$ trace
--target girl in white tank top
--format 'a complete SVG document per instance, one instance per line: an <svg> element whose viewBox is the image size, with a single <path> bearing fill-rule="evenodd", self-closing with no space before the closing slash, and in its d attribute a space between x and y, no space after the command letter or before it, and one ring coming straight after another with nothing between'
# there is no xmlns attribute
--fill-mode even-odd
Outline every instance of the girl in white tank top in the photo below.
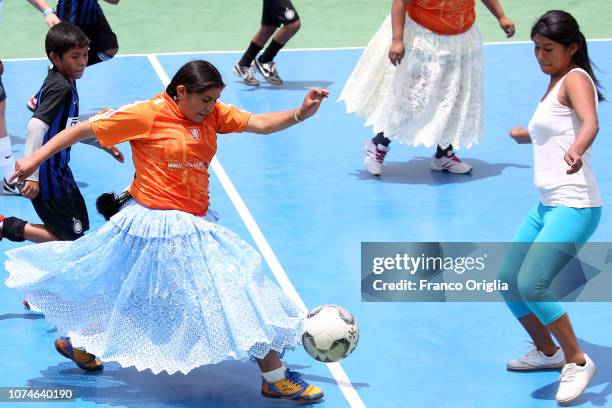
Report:
<svg viewBox="0 0 612 408"><path fill-rule="evenodd" d="M590 161L591 146L598 132L597 105L603 98L597 88L598 83L591 68L586 41L576 21L568 12L553 10L540 17L532 29L531 37L535 44L535 54L542 71L550 76L549 90L539 103L527 129L517 126L509 134L519 143L533 143L535 183L542 199L525 217L514 237L513 242L529 244L512 246L497 277L509 285L510 290L502 294L512 312L533 340L534 348L522 357L508 361L507 369L525 371L563 367L556 400L563 404L575 400L584 392L596 370L595 363L580 349L568 315L551 285L570 258L560 248L580 248L590 237L596 229L601 216L601 199Z"/></svg>

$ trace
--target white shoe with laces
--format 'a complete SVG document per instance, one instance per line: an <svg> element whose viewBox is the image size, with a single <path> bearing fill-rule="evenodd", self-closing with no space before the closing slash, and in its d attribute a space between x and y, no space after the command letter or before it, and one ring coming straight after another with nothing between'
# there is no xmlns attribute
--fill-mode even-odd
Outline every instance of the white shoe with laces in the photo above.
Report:
<svg viewBox="0 0 612 408"><path fill-rule="evenodd" d="M587 363L583 366L572 363L566 364L563 368L560 378L560 382L556 397L557 402L564 404L568 403L576 399L583 393L595 374L596 370L596 366L586 353L583 354Z"/></svg>
<svg viewBox="0 0 612 408"><path fill-rule="evenodd" d="M365 154L364 164L367 171L371 174L375 176L380 176L382 172L382 166L386 155L390 148L385 146L381 144L375 145L371 140L367 140L365 147Z"/></svg>
<svg viewBox="0 0 612 408"><path fill-rule="evenodd" d="M447 171L451 173L462 174L470 173L473 167L462 161L456 156L451 149L446 155L440 158L434 157L432 161L430 166L432 170L439 171Z"/></svg>
<svg viewBox="0 0 612 408"><path fill-rule="evenodd" d="M567 363L563 352L560 348L551 356L547 356L535 347L533 347L523 356L517 359L513 359L507 363L507 369L513 371L528 371L548 369L556 369L561 368Z"/></svg>

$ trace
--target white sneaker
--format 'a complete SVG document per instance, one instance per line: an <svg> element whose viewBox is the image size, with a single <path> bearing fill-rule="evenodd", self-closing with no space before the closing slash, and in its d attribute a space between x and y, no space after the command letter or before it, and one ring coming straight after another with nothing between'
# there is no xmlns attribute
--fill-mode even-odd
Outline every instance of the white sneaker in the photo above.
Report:
<svg viewBox="0 0 612 408"><path fill-rule="evenodd" d="M1 190L3 195L21 195L21 192L17 184L9 184L5 177L3 178Z"/></svg>
<svg viewBox="0 0 612 408"><path fill-rule="evenodd" d="M546 356L545 354L533 347L523 356L517 359L513 359L507 363L507 369L513 371L526 371L561 368L567 363L563 352L560 348L551 356Z"/></svg>
<svg viewBox="0 0 612 408"><path fill-rule="evenodd" d="M462 174L470 173L473 167L469 165L460 160L454 153L452 150L447 153L447 155L440 158L434 157L431 163L431 169L437 171L447 171L451 173Z"/></svg>
<svg viewBox="0 0 612 408"><path fill-rule="evenodd" d="M245 84L252 86L259 86L259 81L255 77L254 71L252 65L248 67L244 67L239 64L239 62L236 62L233 67L232 71L236 76L240 77Z"/></svg>
<svg viewBox="0 0 612 408"><path fill-rule="evenodd" d="M586 353L584 355L586 362L585 366L580 366L574 363L566 364L563 368L560 378L560 382L556 397L557 401L562 404L568 403L579 397L584 391L592 379L596 371L596 366Z"/></svg>
<svg viewBox="0 0 612 408"><path fill-rule="evenodd" d="M364 164L367 171L371 174L375 176L380 176L382 172L382 166L386 155L390 148L385 146L381 144L375 145L371 140L367 140L365 147L365 154Z"/></svg>

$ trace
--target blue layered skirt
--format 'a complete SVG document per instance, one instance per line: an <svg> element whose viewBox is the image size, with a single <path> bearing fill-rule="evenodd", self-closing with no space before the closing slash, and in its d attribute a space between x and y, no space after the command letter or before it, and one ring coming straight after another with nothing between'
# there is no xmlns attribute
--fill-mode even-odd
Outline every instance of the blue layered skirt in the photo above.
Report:
<svg viewBox="0 0 612 408"><path fill-rule="evenodd" d="M69 336L76 347L82 347L106 361L117 361L122 367L135 366L138 370L151 369L154 374L165 370L170 374L180 371L186 373L197 367L229 359L244 360L265 357L272 349L281 354L300 343L301 311L262 270L260 255L238 236L210 219L175 210L150 210L132 200L98 230L75 241L52 242L27 246L8 251L6 266L9 275L6 285L20 292L34 308L44 313L47 320L57 325L60 332Z"/></svg>

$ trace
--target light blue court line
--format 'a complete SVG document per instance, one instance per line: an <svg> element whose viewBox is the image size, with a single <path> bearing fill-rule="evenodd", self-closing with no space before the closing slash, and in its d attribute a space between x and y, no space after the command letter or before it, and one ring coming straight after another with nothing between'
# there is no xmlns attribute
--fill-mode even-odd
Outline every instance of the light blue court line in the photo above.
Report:
<svg viewBox="0 0 612 408"><path fill-rule="evenodd" d="M359 245L360 241L509 240L524 213L538 200L533 184L530 146L519 146L508 140L507 129L517 123L526 124L547 83L535 64L530 45L486 46L486 128L483 143L458 155L475 164L474 174L468 178L447 177L427 171L431 150L393 145L383 180L367 178L362 169L362 143L371 133L362 120L345 114L342 104L333 103L360 54L360 50L282 53L277 60L287 88L277 89L265 84L257 90L242 85L229 71L239 54L170 55L157 57L169 74L189 59L201 56L216 64L228 85L221 99L254 112L297 107L309 85L328 85L332 94L316 117L277 135L220 135L218 157L295 287L307 304L337 303L345 306L357 316L363 333L356 352L342 364L368 407L552 407L558 372L520 374L505 372L505 361L523 353L526 337L503 304L361 304L359 292ZM163 378L114 368L92 388L83 383L79 389L88 394L83 404L113 404L133 407L156 401L161 406L189 406L209 400L214 406L242 406L239 396L214 392L216 375L233 384L238 378L237 393L258 396L257 368L228 366L216 371L199 370L182 379L172 376ZM11 338L0 337L1 349L31 353L25 362L15 359L0 368L0 378L37 383L61 380L72 384L84 378L49 347L53 337L43 321L12 318L0 320L0 333L11 333ZM84 109L121 105L162 91L158 79L145 58L120 58L93 68L79 84ZM612 371L604 362L612 360L612 328L604 325L612 311L610 304L568 304L576 331L585 350L600 364L593 386L588 389L584 403L610 407ZM82 154L73 158L77 179L88 184L87 203L110 186L120 189L129 181L130 171L101 156L94 162L82 163L92 149L82 145ZM607 153L612 148L610 103L600 104L601 131L595 146L593 163L605 202L612 192ZM302 371L328 394L323 406L344 406L343 396L321 365L299 351L286 355L287 364ZM221 222L255 245L216 177L211 178L212 207L221 211ZM9 132L21 136L27 119L22 106L31 91L3 77L9 87ZM9 290L0 288L0 314L20 314L19 299ZM610 66L610 43L596 42L589 45L594 61L602 68ZM604 206L604 217L593 241L611 241L612 225ZM28 66L37 62L6 63L12 79L21 71L41 76L45 73ZM30 206L12 205L23 200L0 197L0 213L7 202L25 214L31 212ZM174 401L168 390L186 388L186 397ZM611 72L598 74L604 85L612 83ZM256 396L251 406L273 406ZM130 82L117 84L117 75L130 76ZM0 242L0 263L9 244ZM16 377L11 369L26 371Z"/></svg>

